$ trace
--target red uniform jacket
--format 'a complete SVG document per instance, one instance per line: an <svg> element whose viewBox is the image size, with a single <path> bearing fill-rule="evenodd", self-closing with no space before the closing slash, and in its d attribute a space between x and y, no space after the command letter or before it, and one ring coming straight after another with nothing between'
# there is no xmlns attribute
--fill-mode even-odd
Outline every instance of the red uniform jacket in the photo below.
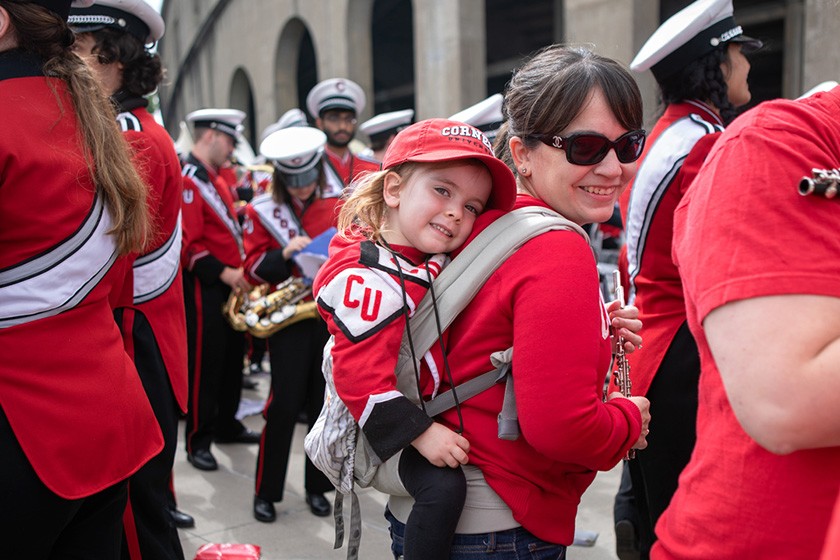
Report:
<svg viewBox="0 0 840 560"><path fill-rule="evenodd" d="M63 498L74 499L92 495L131 475L163 448L163 439L136 370L125 350L109 299L113 292L121 290L129 271L129 260L117 257L114 237L105 233L111 224L109 211L95 191L79 145L79 133L70 98L61 80L46 81L40 73L40 61L12 50L0 56L0 198L0 405L33 469L48 488ZM56 103L56 91L62 104Z"/></svg>
<svg viewBox="0 0 840 560"><path fill-rule="evenodd" d="M307 203L301 203L295 198L291 204L279 204L273 199L271 193L255 197L246 207L246 219L243 227L246 254L245 263L246 277L255 285L266 283L275 285L285 280L292 275L299 276L299 272L293 264L283 258L282 250L293 237L304 235L313 238L336 224L340 201L338 197L314 198Z"/></svg>
<svg viewBox="0 0 840 560"><path fill-rule="evenodd" d="M131 109L118 114L118 122L133 149L136 166L150 188L149 207L155 220L156 236L148 251L136 259L133 265L133 294L131 307L144 315L149 322L164 362L175 398L183 413L187 410L188 379L185 316L180 260L182 234L181 225L181 211L182 189L181 167L168 133L158 124L146 109L142 98L123 101L123 109Z"/></svg>
<svg viewBox="0 0 840 560"><path fill-rule="evenodd" d="M327 148L325 152L327 156L328 165L335 171L342 180L344 185L348 185L362 173L379 171L382 168L380 162L362 155L354 154L348 150L346 157L342 159Z"/></svg>
<svg viewBox="0 0 840 560"><path fill-rule="evenodd" d="M704 142L695 150L695 145L705 136L723 130L720 118L706 105L698 101L670 104L649 135L639 169L633 183L625 220L629 279L631 287L631 302L637 306L643 323L644 351L628 354L628 362L632 368L633 394L645 395L677 331L686 320L685 304L681 278L671 256L674 212L703 162L713 142Z"/></svg>
<svg viewBox="0 0 840 560"><path fill-rule="evenodd" d="M240 268L245 254L242 243L242 231L237 219L229 186L216 174L191 153L183 166L183 243L181 257L183 267L194 273L205 282L210 283L218 278L225 267Z"/></svg>

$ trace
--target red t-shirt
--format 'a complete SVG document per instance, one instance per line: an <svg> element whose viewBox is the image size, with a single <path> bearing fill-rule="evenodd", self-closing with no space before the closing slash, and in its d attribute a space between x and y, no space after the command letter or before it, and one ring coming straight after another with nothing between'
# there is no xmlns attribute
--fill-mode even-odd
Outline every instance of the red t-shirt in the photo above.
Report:
<svg viewBox="0 0 840 560"><path fill-rule="evenodd" d="M799 102L781 101L765 103L735 120L719 139L675 215L674 251L684 284L689 325L697 341L701 359L697 440L692 458L680 477L678 489L655 529L659 538L651 558L818 558L840 483L840 447L804 450L781 456L766 451L743 431L733 412L701 326L709 312L732 301L771 295L802 293L840 297L840 208L835 201L797 195L798 180L815 168L835 168L840 161L840 88Z"/></svg>

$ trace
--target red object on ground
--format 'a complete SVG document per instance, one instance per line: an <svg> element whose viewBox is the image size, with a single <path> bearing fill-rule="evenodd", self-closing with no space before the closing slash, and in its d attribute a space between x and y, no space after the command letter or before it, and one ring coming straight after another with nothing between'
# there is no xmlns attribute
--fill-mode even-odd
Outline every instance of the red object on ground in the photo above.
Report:
<svg viewBox="0 0 840 560"><path fill-rule="evenodd" d="M222 544L218 543L210 543L202 546L198 549L194 560L260 560L261 556L261 550L259 546L250 544L226 543Z"/></svg>

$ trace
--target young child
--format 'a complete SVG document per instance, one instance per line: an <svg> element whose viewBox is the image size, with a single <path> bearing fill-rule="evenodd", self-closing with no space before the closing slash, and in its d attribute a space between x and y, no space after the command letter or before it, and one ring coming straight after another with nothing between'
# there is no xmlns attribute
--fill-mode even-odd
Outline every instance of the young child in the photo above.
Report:
<svg viewBox="0 0 840 560"><path fill-rule="evenodd" d="M398 455L398 477L415 502L405 533L405 559L449 559L449 549L465 499L466 483L460 465L468 463L469 444L465 438L428 417L412 400L434 396L446 371L439 371L432 356L424 356L420 377L402 394L394 372L406 322L447 260L447 254L462 246L472 231L476 217L487 209L510 210L515 197L515 180L508 167L493 156L490 143L479 130L460 122L429 118L400 131L385 154L382 171L361 178L339 213L339 234L330 246L330 258L320 270L313 287L321 312L335 341L331 351L336 390L358 423L371 448L382 462Z"/></svg>

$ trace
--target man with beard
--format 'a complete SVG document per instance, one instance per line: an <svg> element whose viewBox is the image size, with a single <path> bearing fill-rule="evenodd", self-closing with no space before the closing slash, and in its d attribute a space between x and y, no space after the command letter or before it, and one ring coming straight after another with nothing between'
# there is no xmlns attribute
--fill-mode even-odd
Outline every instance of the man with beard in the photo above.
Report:
<svg viewBox="0 0 840 560"><path fill-rule="evenodd" d="M328 165L325 171L335 173L346 187L362 172L378 171L381 167L378 161L352 152L348 147L355 135L357 123L357 115L364 110L366 99L365 94L361 87L353 81L342 78L331 78L318 83L307 96L307 108L314 119L316 126L327 135L326 152Z"/></svg>

